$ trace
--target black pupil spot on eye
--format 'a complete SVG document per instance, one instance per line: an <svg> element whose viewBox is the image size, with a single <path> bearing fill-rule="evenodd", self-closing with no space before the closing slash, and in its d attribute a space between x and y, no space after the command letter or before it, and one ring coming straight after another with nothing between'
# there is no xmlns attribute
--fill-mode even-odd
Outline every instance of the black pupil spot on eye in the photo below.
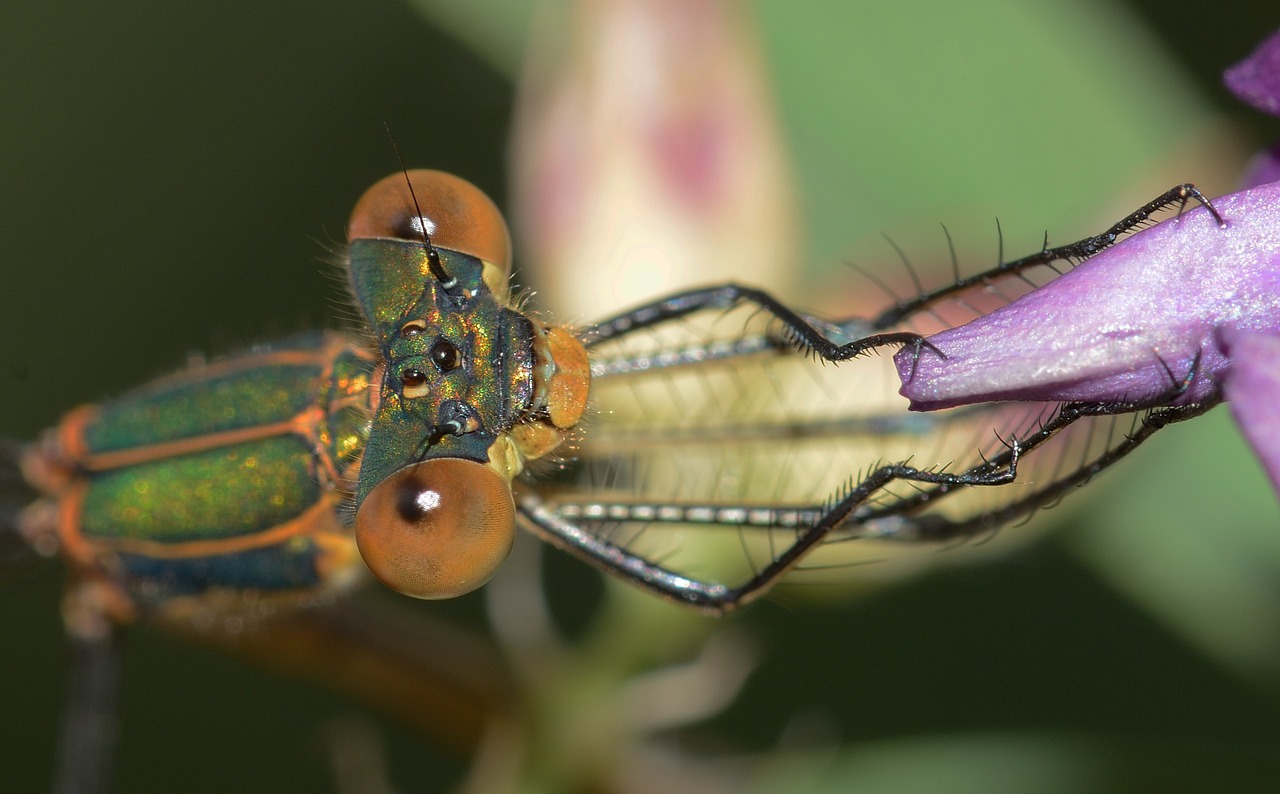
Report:
<svg viewBox="0 0 1280 794"><path fill-rule="evenodd" d="M424 235L423 221L411 211L407 210L390 224L391 231L396 239L405 240L420 243L424 242L424 237L429 240L429 235Z"/></svg>
<svg viewBox="0 0 1280 794"><path fill-rule="evenodd" d="M432 362L442 371L450 371L456 369L460 364L460 356L457 348L446 340L439 340L431 349L430 354Z"/></svg>
<svg viewBox="0 0 1280 794"><path fill-rule="evenodd" d="M420 335L424 331L424 326L416 323L410 323L401 328L400 335L404 338L414 338Z"/></svg>
<svg viewBox="0 0 1280 794"><path fill-rule="evenodd" d="M434 508L433 497L438 501L438 496L415 478L400 484L397 490L395 498L395 507L397 515L405 522L412 524L421 520Z"/></svg>
<svg viewBox="0 0 1280 794"><path fill-rule="evenodd" d="M409 368L402 371L400 375L400 380L402 385L407 388L415 388L424 385L426 381L426 375L422 371L415 368Z"/></svg>

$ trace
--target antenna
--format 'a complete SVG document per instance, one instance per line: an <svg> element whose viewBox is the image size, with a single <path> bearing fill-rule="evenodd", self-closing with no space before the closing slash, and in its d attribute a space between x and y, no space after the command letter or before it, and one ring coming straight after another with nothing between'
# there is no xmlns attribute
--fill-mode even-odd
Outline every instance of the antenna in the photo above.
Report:
<svg viewBox="0 0 1280 794"><path fill-rule="evenodd" d="M440 283L441 287L447 290L451 289L457 285L457 279L449 275L444 268L437 251L433 245L426 227L426 221L424 217L410 178L396 141L387 122L384 122L384 127L406 181L406 185L409 191L416 215L419 220L418 225L428 260L428 267L433 277Z"/></svg>

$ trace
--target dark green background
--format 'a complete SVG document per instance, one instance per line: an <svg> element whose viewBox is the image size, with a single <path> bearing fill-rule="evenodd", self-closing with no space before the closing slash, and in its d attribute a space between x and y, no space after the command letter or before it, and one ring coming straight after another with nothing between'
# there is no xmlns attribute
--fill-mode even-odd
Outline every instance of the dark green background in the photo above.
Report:
<svg viewBox="0 0 1280 794"><path fill-rule="evenodd" d="M397 167L381 125L389 122L408 162L462 173L504 203L505 142L512 98L510 82L402 5L322 2L287 8L235 2L204 6L136 1L101 11L86 3L10 2L0 12L0 147L0 391L0 436L30 438L75 404L112 395L178 364L192 351L225 351L271 336L335 322L340 292L327 274L351 204L368 184ZM1004 763L986 744L1049 739L1068 758L1053 779L1061 790L1263 789L1280 775L1280 689L1232 674L1133 604L1054 537L993 564L952 569L838 608L759 606L741 618L769 642L766 662L732 709L708 728L735 748L768 749L798 712L834 721L845 746L875 748L880 741L955 736L955 745L932 756L937 765L906 763L917 777L877 777L881 790L915 790L938 778L960 788L965 766ZM342 700L141 628L127 646L118 791L325 790L333 784L321 724L354 709ZM50 563L14 576L0 601L0 790L40 790L49 778L66 668L57 610L61 571ZM1234 107L1216 85L1217 71L1245 54L1279 19L1191 3L1164 3L1136 15L1176 56L1201 94L1264 136L1280 137L1276 124ZM1112 491L1146 487L1177 514L1236 499L1177 463L1193 446L1148 449L1107 482ZM442 790L464 767L385 723L392 777L403 790ZM1236 439L1196 465L1239 469L1253 500L1265 486ZM921 227L933 229L944 198L965 188L941 178L918 210ZM1057 190L1028 167L1020 175L1030 187L1007 198L1015 210ZM1065 129L1100 123L1090 105L1054 107ZM409 607L476 620L477 600ZM839 105L839 81L892 78L853 73L812 88ZM1141 93L1145 86L1117 73L1113 93ZM823 41L838 64L841 28L832 24ZM766 37L771 48L805 33L778 29ZM1171 433L1231 433L1222 417L1210 429L1178 428ZM1147 152L1121 149L1105 155L1140 164ZM1084 173L1100 195L1109 191L1104 175ZM1142 478L1157 457L1164 465L1154 482ZM832 258L835 250L818 243L815 258ZM1086 193L1070 222L1085 217ZM973 123L944 115L938 125ZM764 19L786 16L769 5ZM1262 595L1280 596L1279 581Z"/></svg>

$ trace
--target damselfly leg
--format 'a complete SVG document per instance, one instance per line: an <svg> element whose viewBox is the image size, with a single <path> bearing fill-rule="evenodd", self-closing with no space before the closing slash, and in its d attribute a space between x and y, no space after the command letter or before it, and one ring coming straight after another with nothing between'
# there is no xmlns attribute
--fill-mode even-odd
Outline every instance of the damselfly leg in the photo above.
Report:
<svg viewBox="0 0 1280 794"><path fill-rule="evenodd" d="M906 415L888 405L883 382L860 366L833 365L887 346L922 348L921 335L908 331L868 333L865 321L831 323L795 311L764 291L729 284L679 293L610 318L587 331L597 417L587 421L563 476L518 491L517 505L526 526L557 545L652 592L708 612L726 612L761 595L833 533L898 533L901 522L896 515L861 527L875 501L894 498L892 484L943 493L952 488L1010 483L1017 472L1017 440L999 447L1009 455L996 464L977 457L951 472L942 464L973 453L968 446L934 466L913 466L909 460L944 422ZM736 583L727 585L690 575L684 566L671 567L638 550L640 536L657 527L682 528L705 536L718 530L767 533L772 548L740 573ZM807 493L803 499L790 497L798 485ZM932 462L939 458L928 452L920 458Z"/></svg>
<svg viewBox="0 0 1280 794"><path fill-rule="evenodd" d="M930 307L948 299L962 298L966 292L975 288L989 288L1009 278L1020 278L1026 271L1039 266L1052 267L1053 263L1085 260L1115 244L1121 237L1150 223L1155 214L1176 204L1180 215L1190 202L1195 200L1205 207L1219 227L1225 228L1225 222L1213 205L1194 184L1184 183L1168 190L1137 209L1099 234L1066 245L1049 248L1047 241L1041 251L1021 258L1001 263L990 269L962 278L937 289L922 292L910 299L901 301L875 318L871 325L876 328L889 328L908 320Z"/></svg>
<svg viewBox="0 0 1280 794"><path fill-rule="evenodd" d="M972 406L923 415L905 413L867 366L822 367L891 345L930 350L915 329L937 330L938 306L949 301L971 308L1011 281L1027 284L1026 271L1095 255L1166 207L1200 200L1220 226L1223 219L1197 189L1185 184L1166 192L1096 236L1024 257L903 301L874 318L827 322L790 309L768 294L731 285L688 291L600 322L589 338L598 422L588 423L564 475L536 492L522 490L516 500L525 524L558 545L653 592L713 612L727 611L765 592L818 546L851 540L948 542L990 531L1045 507L1122 458L1164 426L1201 414L1217 402L1167 407L1186 387L1171 372L1169 389L1156 400ZM679 544L692 542L695 531L727 530L740 536L747 564L735 578L694 576L684 567L654 562L677 551L637 552L649 535L674 526ZM977 490L968 486L1010 485L1018 479L1024 486ZM768 549L751 548L762 537Z"/></svg>

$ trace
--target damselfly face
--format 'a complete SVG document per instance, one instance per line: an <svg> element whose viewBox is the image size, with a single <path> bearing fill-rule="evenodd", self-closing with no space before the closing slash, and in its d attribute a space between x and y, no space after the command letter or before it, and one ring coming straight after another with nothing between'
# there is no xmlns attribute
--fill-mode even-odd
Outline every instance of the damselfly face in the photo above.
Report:
<svg viewBox="0 0 1280 794"><path fill-rule="evenodd" d="M357 205L350 224L347 266L353 297L365 319L379 355L370 392L372 427L364 453L355 495L357 537L366 563L390 587L418 597L450 597L473 589L491 578L510 551L516 521L510 483L527 462L560 448L584 411L589 377L585 351L565 329L541 326L509 307L510 246L502 216L484 194L463 180L434 170L392 175L370 189Z"/></svg>

